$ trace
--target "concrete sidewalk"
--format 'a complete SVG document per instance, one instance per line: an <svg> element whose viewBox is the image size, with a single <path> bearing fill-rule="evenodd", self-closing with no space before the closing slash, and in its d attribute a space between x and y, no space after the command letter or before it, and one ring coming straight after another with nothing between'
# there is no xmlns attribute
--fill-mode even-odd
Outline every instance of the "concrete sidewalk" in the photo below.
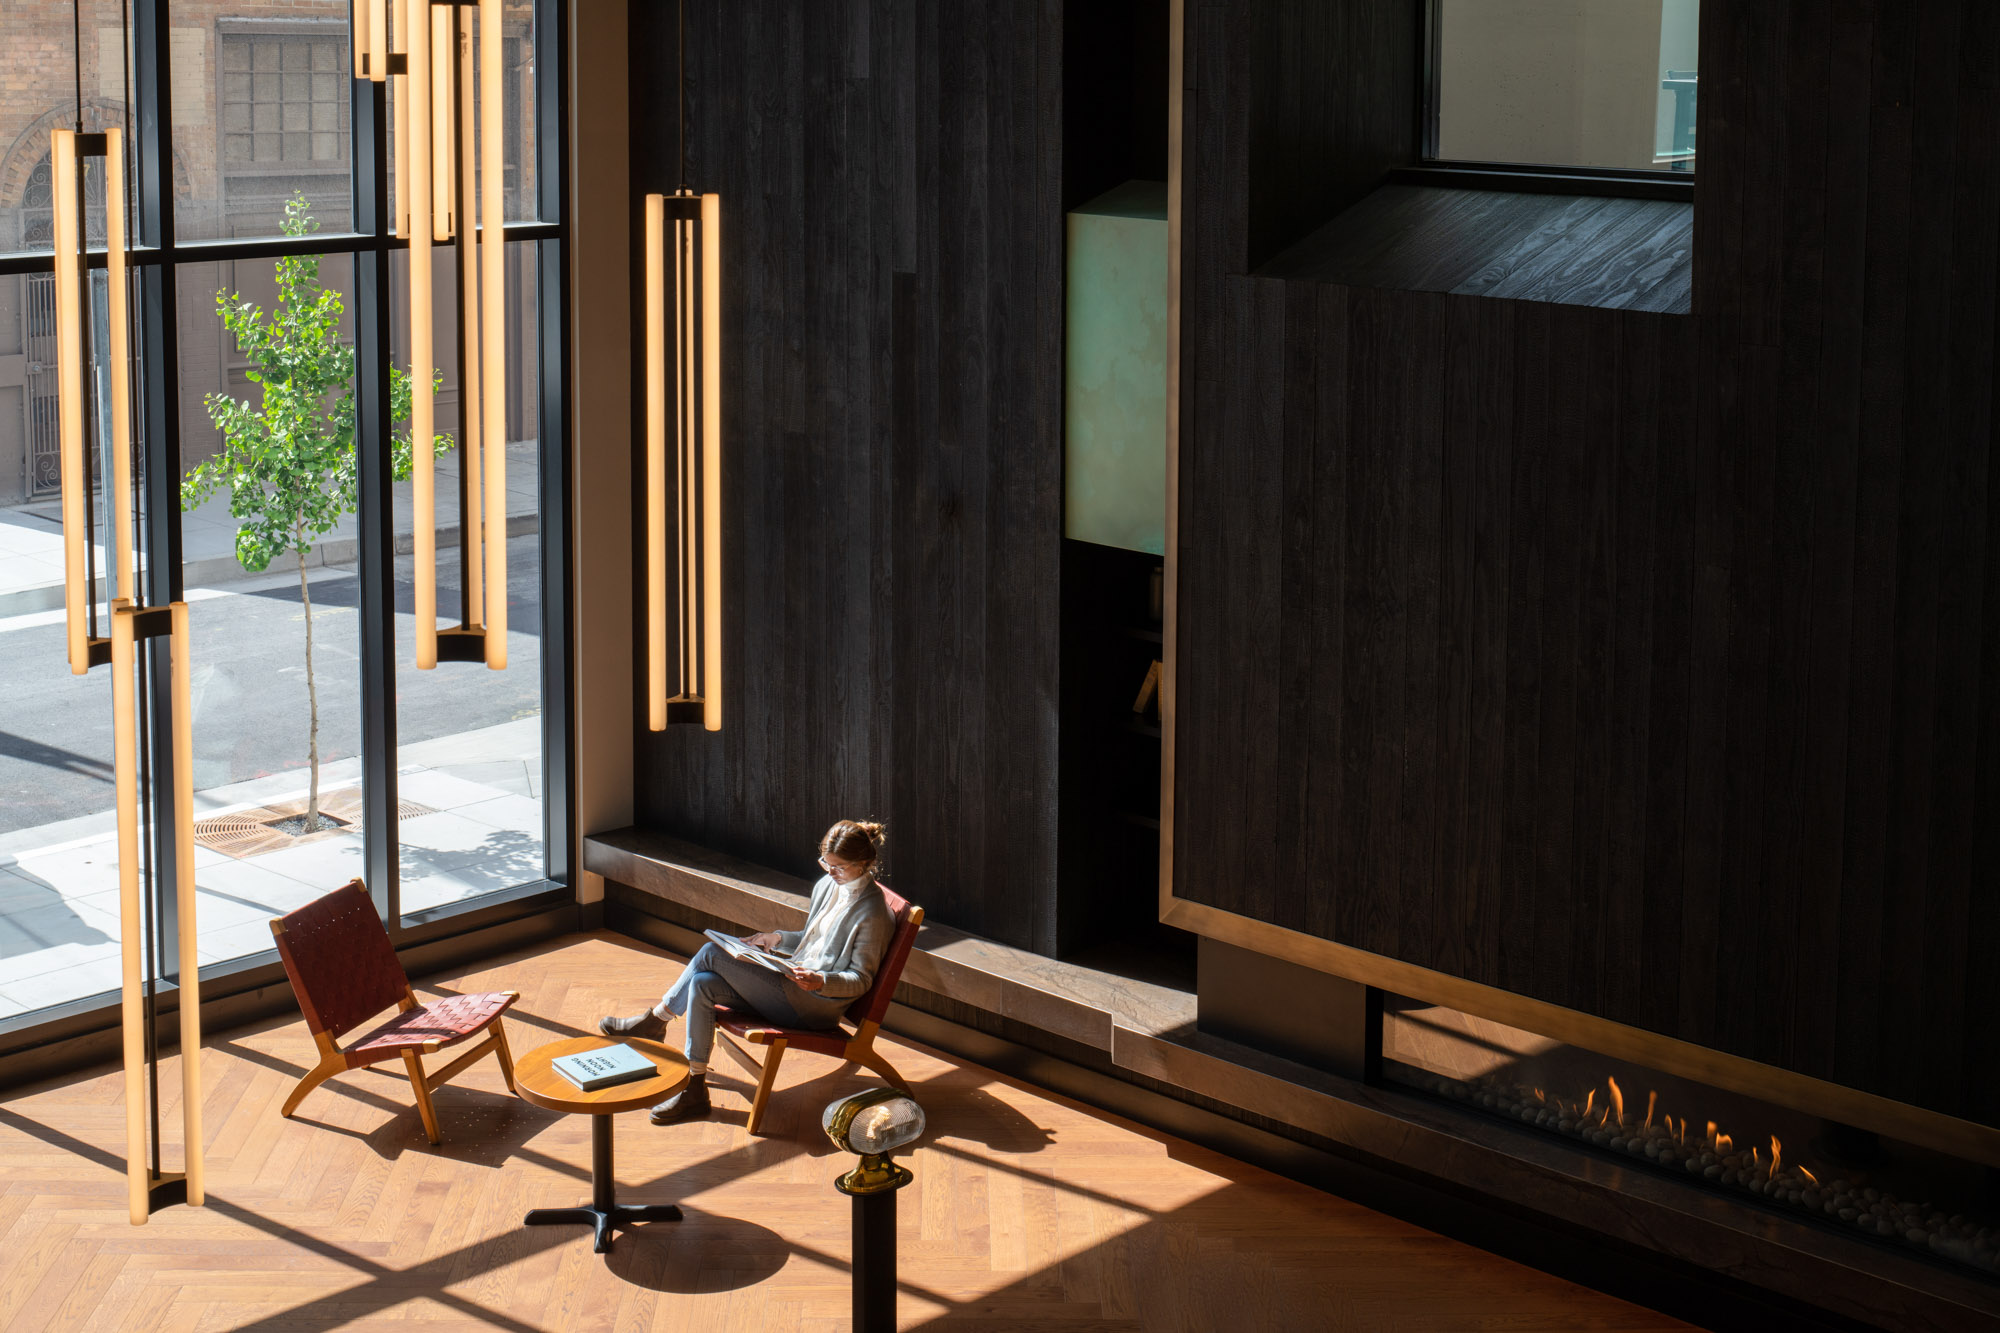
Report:
<svg viewBox="0 0 2000 1333"><path fill-rule="evenodd" d="M400 821L402 908L406 913L464 900L541 877L544 865L539 716L401 747L397 794L429 810ZM115 815L105 812L0 837L0 1019L116 989L120 980L119 913ZM356 829L241 859L197 847L198 953L204 963L229 960L272 948L268 922L362 873L362 837ZM197 818L203 819L303 796L307 774L297 769L197 793ZM360 783L360 760L348 758L321 767L322 797Z"/></svg>
<svg viewBox="0 0 2000 1333"><path fill-rule="evenodd" d="M51 499L0 510L0 617L61 608L65 599L60 501ZM234 556L234 540L239 523L230 513L226 490L182 517L183 579L186 588L209 587L264 575L245 570ZM531 440L509 444L507 468L507 536L535 534L539 529L538 470L539 443ZM458 455L455 451L436 460L437 514L455 520L436 529L440 548L457 542ZM358 552L357 519L349 514L317 544L307 561L309 566L354 564ZM404 555L413 549L410 482L393 487L395 550ZM106 568L101 547L96 556L100 572Z"/></svg>

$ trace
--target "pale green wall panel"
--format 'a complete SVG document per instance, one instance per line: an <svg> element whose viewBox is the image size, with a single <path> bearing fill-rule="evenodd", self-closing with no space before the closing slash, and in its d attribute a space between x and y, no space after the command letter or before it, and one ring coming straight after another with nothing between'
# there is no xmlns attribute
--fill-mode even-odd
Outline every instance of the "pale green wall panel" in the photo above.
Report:
<svg viewBox="0 0 2000 1333"><path fill-rule="evenodd" d="M1167 234L1164 183L1128 182L1067 215L1065 536L1160 555L1165 551L1165 424L1167 333Z"/></svg>

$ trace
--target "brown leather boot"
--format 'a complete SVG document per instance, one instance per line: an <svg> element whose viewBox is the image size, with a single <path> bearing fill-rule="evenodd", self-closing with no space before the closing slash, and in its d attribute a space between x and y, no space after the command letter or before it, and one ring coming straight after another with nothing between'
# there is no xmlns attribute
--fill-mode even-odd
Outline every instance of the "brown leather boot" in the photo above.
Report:
<svg viewBox="0 0 2000 1333"><path fill-rule="evenodd" d="M666 1125L707 1118L711 1105L704 1075L691 1075L684 1089L674 1097L653 1107L648 1115L652 1124Z"/></svg>
<svg viewBox="0 0 2000 1333"><path fill-rule="evenodd" d="M599 1023L599 1030L603 1035L614 1038L631 1037L649 1040L659 1040L666 1035L666 1023L649 1010L639 1015L630 1017L603 1017Z"/></svg>

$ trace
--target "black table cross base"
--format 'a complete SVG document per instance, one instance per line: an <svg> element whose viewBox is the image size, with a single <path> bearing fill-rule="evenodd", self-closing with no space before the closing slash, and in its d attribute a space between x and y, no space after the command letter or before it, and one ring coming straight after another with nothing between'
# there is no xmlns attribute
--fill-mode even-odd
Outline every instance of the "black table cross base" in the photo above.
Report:
<svg viewBox="0 0 2000 1333"><path fill-rule="evenodd" d="M611 1250L614 1228L642 1222L682 1221L682 1213L678 1206L669 1204L617 1204L613 1165L611 1114L592 1115L592 1200L589 1206L561 1208L536 1208L525 1216L525 1225L583 1224L594 1227L594 1252L605 1253Z"/></svg>

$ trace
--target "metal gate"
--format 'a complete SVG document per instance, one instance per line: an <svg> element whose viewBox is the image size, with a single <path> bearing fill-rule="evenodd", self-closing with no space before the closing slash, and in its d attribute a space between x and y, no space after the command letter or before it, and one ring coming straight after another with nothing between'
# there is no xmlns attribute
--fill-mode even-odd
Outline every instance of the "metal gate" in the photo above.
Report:
<svg viewBox="0 0 2000 1333"><path fill-rule="evenodd" d="M27 412L26 493L31 500L60 493L56 319L54 274L31 274L26 277L25 316L27 370L25 388Z"/></svg>

